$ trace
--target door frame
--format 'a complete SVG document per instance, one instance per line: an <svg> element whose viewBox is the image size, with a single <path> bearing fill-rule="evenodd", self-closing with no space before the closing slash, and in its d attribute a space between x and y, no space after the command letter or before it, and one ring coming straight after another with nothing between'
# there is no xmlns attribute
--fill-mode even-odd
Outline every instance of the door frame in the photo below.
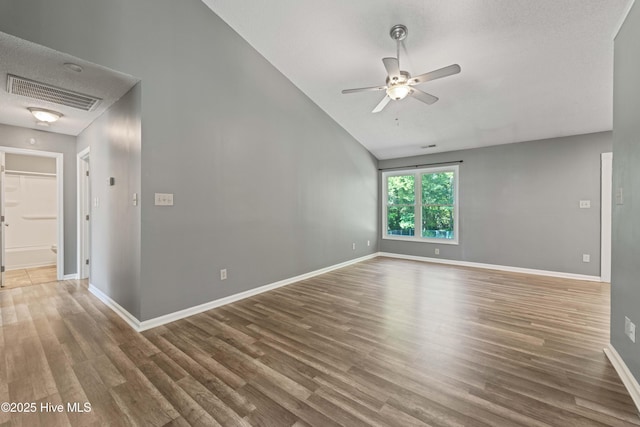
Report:
<svg viewBox="0 0 640 427"><path fill-rule="evenodd" d="M613 152L601 153L601 252L601 265L600 269L601 281L611 283L611 266L612 258L611 254L612 240L612 170Z"/></svg>
<svg viewBox="0 0 640 427"><path fill-rule="evenodd" d="M56 177L57 199L57 260L56 264L57 274L57 280L64 280L64 177L63 173L64 157L63 153L36 150L11 147L4 146L0 146L0 150L6 154L15 154L39 157L56 158ZM3 252L3 262L6 257Z"/></svg>
<svg viewBox="0 0 640 427"><path fill-rule="evenodd" d="M90 146L77 153L77 250L77 270L79 279L84 279L89 277L90 273L90 265L86 266L86 259L90 259L90 228L84 226L85 224L84 216L91 213L90 186L86 177L86 173L90 168L89 160L90 158Z"/></svg>

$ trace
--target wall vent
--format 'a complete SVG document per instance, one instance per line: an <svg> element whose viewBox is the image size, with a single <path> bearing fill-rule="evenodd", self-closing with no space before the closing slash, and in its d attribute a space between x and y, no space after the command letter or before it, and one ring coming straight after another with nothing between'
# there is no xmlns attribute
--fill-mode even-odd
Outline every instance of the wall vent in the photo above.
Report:
<svg viewBox="0 0 640 427"><path fill-rule="evenodd" d="M7 92L13 94L24 96L44 101L88 111L93 111L102 99L87 95L74 92L46 84L9 74L7 84Z"/></svg>

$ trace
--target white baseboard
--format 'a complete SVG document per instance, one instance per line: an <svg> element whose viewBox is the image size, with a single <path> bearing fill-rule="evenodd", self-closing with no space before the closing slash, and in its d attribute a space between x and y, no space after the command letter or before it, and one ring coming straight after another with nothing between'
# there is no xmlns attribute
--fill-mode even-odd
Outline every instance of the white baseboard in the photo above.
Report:
<svg viewBox="0 0 640 427"><path fill-rule="evenodd" d="M300 275L262 286L202 304L152 319L140 322L140 326L139 331L143 331L209 310L218 307L250 297L265 292L319 275L376 257L376 253L358 258Z"/></svg>
<svg viewBox="0 0 640 427"><path fill-rule="evenodd" d="M380 256L394 258L461 266L547 276L592 281L600 281L600 277L568 273L505 266L471 262L399 254L383 252L379 252L358 258L269 284L178 311L141 322L109 297L90 283L88 290L103 302L121 317L134 329L139 332L156 327L218 307L287 285L320 275L341 268Z"/></svg>
<svg viewBox="0 0 640 427"><path fill-rule="evenodd" d="M323 274L341 268L377 257L378 253L368 255L354 259L283 280L262 286L215 300L202 304L141 322L126 310L97 288L90 283L89 290L92 293L126 321L133 329L139 332L156 327L187 317L218 307L284 286Z"/></svg>
<svg viewBox="0 0 640 427"><path fill-rule="evenodd" d="M626 364L617 351L610 343L603 351L615 369L623 383L628 391L638 410L640 413L640 385L628 368Z"/></svg>
<svg viewBox="0 0 640 427"><path fill-rule="evenodd" d="M62 280L74 280L78 279L78 274L68 274L63 276Z"/></svg>
<svg viewBox="0 0 640 427"><path fill-rule="evenodd" d="M135 330L140 332L140 321L136 318L125 309L99 289L92 284L89 284L88 290L110 308L117 314Z"/></svg>
<svg viewBox="0 0 640 427"><path fill-rule="evenodd" d="M579 280L600 282L601 278L596 276L585 275L570 273L524 268L473 262L454 260L439 258L433 258L393 253L383 252L379 252L378 256L411 260L435 263L451 265L495 270L528 274L555 277Z"/></svg>

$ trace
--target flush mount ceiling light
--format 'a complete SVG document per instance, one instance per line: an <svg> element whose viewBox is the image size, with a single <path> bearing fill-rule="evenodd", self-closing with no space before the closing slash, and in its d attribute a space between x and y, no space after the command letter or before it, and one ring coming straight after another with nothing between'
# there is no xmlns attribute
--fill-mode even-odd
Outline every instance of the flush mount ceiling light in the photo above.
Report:
<svg viewBox="0 0 640 427"><path fill-rule="evenodd" d="M50 110L43 109L39 108L32 108L28 108L28 109L38 121L48 123L53 123L59 119L63 116L61 113Z"/></svg>

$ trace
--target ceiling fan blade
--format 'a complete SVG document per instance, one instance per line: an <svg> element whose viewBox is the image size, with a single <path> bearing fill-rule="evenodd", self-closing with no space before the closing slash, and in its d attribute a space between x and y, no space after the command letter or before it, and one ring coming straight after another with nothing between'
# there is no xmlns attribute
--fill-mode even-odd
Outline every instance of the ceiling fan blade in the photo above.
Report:
<svg viewBox="0 0 640 427"><path fill-rule="evenodd" d="M432 95L422 91L416 88L412 88L412 89L409 95L429 105L433 104L439 100L440 99Z"/></svg>
<svg viewBox="0 0 640 427"><path fill-rule="evenodd" d="M390 96L385 95L385 96L380 102L372 111L372 113L377 113L383 110L388 103L390 102L391 98L388 97Z"/></svg>
<svg viewBox="0 0 640 427"><path fill-rule="evenodd" d="M387 89L387 87L385 86L376 86L374 87L368 87L362 88L348 89L342 90L342 94L346 94L359 92L370 91L379 91Z"/></svg>
<svg viewBox="0 0 640 427"><path fill-rule="evenodd" d="M426 82L456 74L462 70L458 64L454 64L449 66L433 71L416 76L409 79L408 84L413 85Z"/></svg>
<svg viewBox="0 0 640 427"><path fill-rule="evenodd" d="M386 70L390 79L393 79L394 77L398 78L402 75L400 73L399 60L396 58L383 58L382 60Z"/></svg>

